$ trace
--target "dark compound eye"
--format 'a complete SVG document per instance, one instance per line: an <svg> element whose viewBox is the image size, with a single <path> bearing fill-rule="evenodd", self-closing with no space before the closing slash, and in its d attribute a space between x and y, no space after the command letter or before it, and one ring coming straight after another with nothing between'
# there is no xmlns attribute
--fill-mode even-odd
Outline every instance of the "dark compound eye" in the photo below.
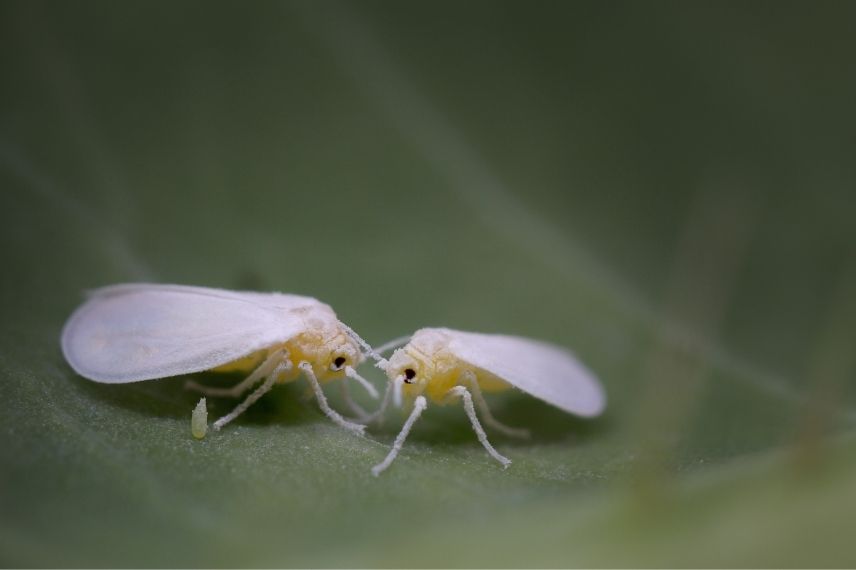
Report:
<svg viewBox="0 0 856 570"><path fill-rule="evenodd" d="M404 382L409 384L412 383L413 378L416 376L416 372L412 369L409 368L404 371L405 377L405 378Z"/></svg>
<svg viewBox="0 0 856 570"><path fill-rule="evenodd" d="M340 368L344 365L346 361L345 357L340 356L335 359L333 363L335 367Z"/></svg>

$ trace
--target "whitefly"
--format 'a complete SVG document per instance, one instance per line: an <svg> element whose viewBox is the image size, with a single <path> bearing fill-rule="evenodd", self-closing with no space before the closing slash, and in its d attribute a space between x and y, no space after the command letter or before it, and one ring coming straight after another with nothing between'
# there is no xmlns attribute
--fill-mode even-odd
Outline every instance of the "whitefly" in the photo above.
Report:
<svg viewBox="0 0 856 570"><path fill-rule="evenodd" d="M355 371L371 348L336 316L332 308L314 298L290 294L246 292L176 285L150 284L125 284L96 289L71 316L63 329L61 340L63 354L73 369L83 377L100 383L121 384L207 371L248 373L244 380L229 388L206 387L190 380L186 386L207 396L239 397L251 392L233 411L214 422L213 427L219 429L236 418L276 384L294 381L301 375L306 378L323 412L335 423L352 432L363 434L364 426L346 419L329 406L321 385L332 380L350 379L358 382L375 398L378 392ZM359 414L362 410L345 392L346 402ZM197 413L193 432L203 434Z"/></svg>

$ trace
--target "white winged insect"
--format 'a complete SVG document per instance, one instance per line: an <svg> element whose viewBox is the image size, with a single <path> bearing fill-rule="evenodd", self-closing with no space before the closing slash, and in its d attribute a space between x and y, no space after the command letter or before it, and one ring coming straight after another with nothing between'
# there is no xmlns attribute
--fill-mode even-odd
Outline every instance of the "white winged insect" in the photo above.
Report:
<svg viewBox="0 0 856 570"><path fill-rule="evenodd" d="M414 402L412 410L386 458L371 470L376 476L389 467L400 451L412 426L427 406L426 397L439 404L461 400L478 439L490 455L505 467L512 463L490 444L477 416L474 403L479 407L483 422L489 427L510 436L528 437L528 431L508 427L496 420L490 412L481 392L495 392L515 387L569 413L584 417L594 417L602 412L606 404L605 392L596 377L565 349L539 341L511 336L465 332L443 328L424 328L414 333L407 344L395 351L388 361L381 361L379 365L387 374L389 381L382 405L375 417L379 416L389 403L391 393L399 406L402 396Z"/></svg>
<svg viewBox="0 0 856 570"><path fill-rule="evenodd" d="M365 359L361 346L371 353L371 348L348 327L340 322L329 306L311 297L276 293L241 292L190 286L150 284L124 284L97 289L70 317L62 332L61 343L64 357L78 374L96 382L122 384L205 371L248 372L248 378L230 388L205 387L189 380L187 387L209 396L239 397L261 382L260 386L230 413L214 422L213 427L218 430L237 417L277 383L293 381L302 373L306 377L323 412L337 424L353 432L363 434L364 426L347 420L329 406L320 383L346 377L358 381L376 398L378 393L354 369Z"/></svg>

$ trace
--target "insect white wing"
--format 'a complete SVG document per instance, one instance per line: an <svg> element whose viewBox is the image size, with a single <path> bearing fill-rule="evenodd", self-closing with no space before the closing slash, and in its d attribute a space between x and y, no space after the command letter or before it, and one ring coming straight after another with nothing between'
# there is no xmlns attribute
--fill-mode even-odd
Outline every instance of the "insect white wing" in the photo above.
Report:
<svg viewBox="0 0 856 570"><path fill-rule="evenodd" d="M449 339L448 350L458 359L492 374L514 386L544 401L570 413L586 417L594 417L602 412L606 404L606 397L603 389L596 377L579 362L569 351L547 343L519 337L465 332L439 328Z"/></svg>
<svg viewBox="0 0 856 570"><path fill-rule="evenodd" d="M126 383L208 370L291 339L307 328L306 318L337 318L330 307L313 298L275 293L236 292L199 287L146 284L127 284L99 289L70 317L63 330L61 342L64 355L74 370L86 378L105 383Z"/></svg>

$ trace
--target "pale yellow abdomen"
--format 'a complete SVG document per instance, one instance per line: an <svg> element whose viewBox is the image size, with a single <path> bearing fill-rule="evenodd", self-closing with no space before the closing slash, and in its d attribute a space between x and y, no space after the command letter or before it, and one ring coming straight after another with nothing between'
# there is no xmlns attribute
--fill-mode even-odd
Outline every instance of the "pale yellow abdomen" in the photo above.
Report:
<svg viewBox="0 0 856 570"><path fill-rule="evenodd" d="M236 372L250 373L262 363L268 354L268 350L262 350L250 354L237 360L224 364L210 370L213 372L224 373L238 373Z"/></svg>
<svg viewBox="0 0 856 570"><path fill-rule="evenodd" d="M464 372L469 371L475 374L481 392L493 393L506 390L511 387L507 382L483 370L456 361L454 366L449 367L446 371L432 375L424 392L426 396L436 403L442 403L449 391L455 386L459 384L469 388L468 383L464 381Z"/></svg>

